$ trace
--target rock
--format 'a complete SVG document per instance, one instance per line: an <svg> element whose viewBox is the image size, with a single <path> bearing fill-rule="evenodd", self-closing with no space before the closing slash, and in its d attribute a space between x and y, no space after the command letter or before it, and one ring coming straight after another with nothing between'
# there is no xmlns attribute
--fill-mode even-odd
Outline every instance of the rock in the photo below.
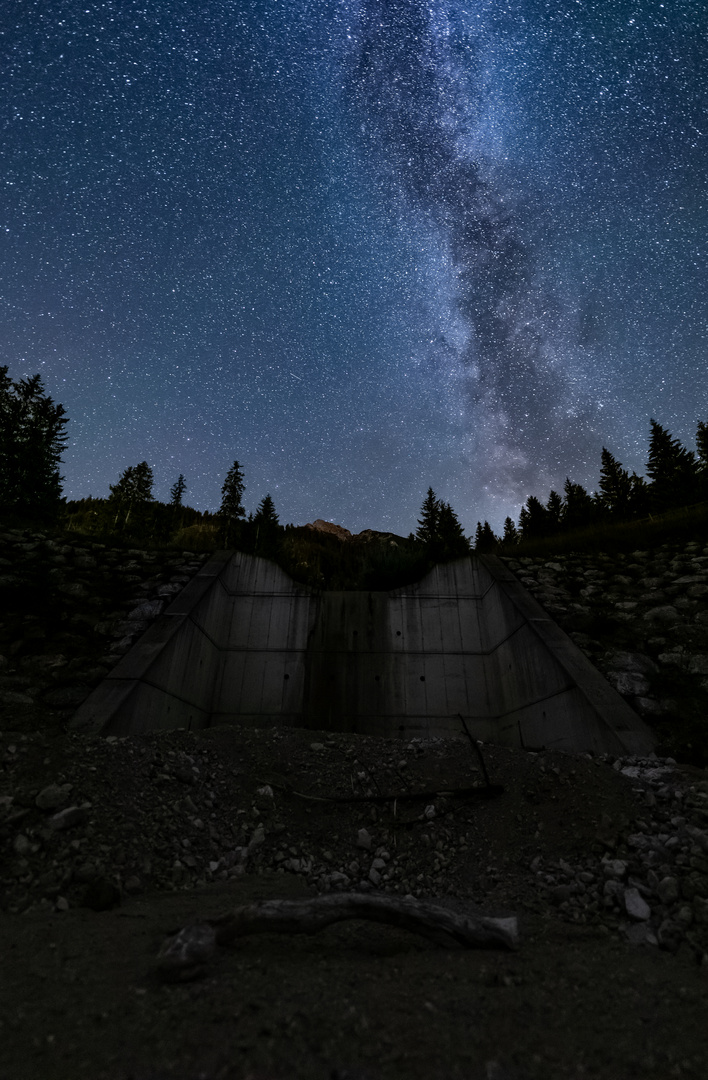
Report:
<svg viewBox="0 0 708 1080"><path fill-rule="evenodd" d="M611 669L622 672L629 672L648 675L657 673L659 669L656 663L648 656L642 653L616 650L605 654L604 661Z"/></svg>
<svg viewBox="0 0 708 1080"><path fill-rule="evenodd" d="M31 843L27 836L21 833L15 837L13 844L13 848L16 854L20 856L23 856L27 854L31 851Z"/></svg>
<svg viewBox="0 0 708 1080"><path fill-rule="evenodd" d="M82 703L91 691L91 687L84 685L77 685L73 686L69 686L50 691L44 695L43 699L44 703L53 707L62 708L72 708L76 707Z"/></svg>
<svg viewBox="0 0 708 1080"><path fill-rule="evenodd" d="M86 884L93 882L98 877L98 872L94 863L87 862L80 865L74 872L75 880L81 883Z"/></svg>
<svg viewBox="0 0 708 1080"><path fill-rule="evenodd" d="M645 613L644 620L651 624L667 626L677 623L680 619L679 613L676 608L670 605L664 605L652 608Z"/></svg>
<svg viewBox="0 0 708 1080"><path fill-rule="evenodd" d="M144 601L129 612L127 619L130 621L138 621L151 620L160 614L164 607L164 602L160 600Z"/></svg>
<svg viewBox="0 0 708 1080"><path fill-rule="evenodd" d="M624 877L627 871L627 862L617 859L609 859L603 861L603 869L604 873L607 878L612 878L619 880Z"/></svg>
<svg viewBox="0 0 708 1080"><path fill-rule="evenodd" d="M692 905L693 913L696 923L703 925L708 925L708 900L698 895L694 895Z"/></svg>
<svg viewBox="0 0 708 1080"><path fill-rule="evenodd" d="M0 703L8 705L30 705L34 704L34 699L28 694L20 691L2 690L0 693Z"/></svg>
<svg viewBox="0 0 708 1080"><path fill-rule="evenodd" d="M72 582L67 582L63 583L58 586L58 592L68 597L76 599L84 599L88 598L90 594L88 588L81 582L76 581Z"/></svg>
<svg viewBox="0 0 708 1080"><path fill-rule="evenodd" d="M368 831L364 828L363 828L358 831L356 846L365 850L370 850L372 846L372 838Z"/></svg>
<svg viewBox="0 0 708 1080"><path fill-rule="evenodd" d="M558 885L551 889L550 896L553 903L557 905L569 901L573 893L572 887L568 885Z"/></svg>
<svg viewBox="0 0 708 1080"><path fill-rule="evenodd" d="M88 813L86 808L75 805L67 808L52 816L49 820L50 827L56 831L62 831L76 826L81 824L87 819Z"/></svg>
<svg viewBox="0 0 708 1080"><path fill-rule="evenodd" d="M651 914L651 910L649 906L642 897L637 888L632 887L624 889L624 904L627 914L632 918L639 920L646 920L650 918Z"/></svg>
<svg viewBox="0 0 708 1080"><path fill-rule="evenodd" d="M627 939L631 944L639 945L642 944L657 944L657 940L651 932L650 927L646 921L630 924L625 928L624 932Z"/></svg>
<svg viewBox="0 0 708 1080"><path fill-rule="evenodd" d="M275 802L273 790L268 784L257 789L254 798L254 804L258 810L265 812L272 812L275 807Z"/></svg>
<svg viewBox="0 0 708 1080"><path fill-rule="evenodd" d="M36 806L41 809L46 810L56 809L64 805L68 798L73 785L67 784L63 785L51 784L40 791L35 800Z"/></svg>
<svg viewBox="0 0 708 1080"><path fill-rule="evenodd" d="M684 931L682 926L670 919L664 919L658 928L657 935L658 942L661 948L671 952L677 951L684 937Z"/></svg>
<svg viewBox="0 0 708 1080"><path fill-rule="evenodd" d="M668 905L679 899L679 884L677 879L671 876L667 876L660 880L656 888L656 892L661 902Z"/></svg>
<svg viewBox="0 0 708 1080"><path fill-rule="evenodd" d="M620 694L627 696L637 696L641 697L646 696L650 688L650 684L646 677L639 673L635 672L619 672L609 671L606 676L607 680L611 683Z"/></svg>

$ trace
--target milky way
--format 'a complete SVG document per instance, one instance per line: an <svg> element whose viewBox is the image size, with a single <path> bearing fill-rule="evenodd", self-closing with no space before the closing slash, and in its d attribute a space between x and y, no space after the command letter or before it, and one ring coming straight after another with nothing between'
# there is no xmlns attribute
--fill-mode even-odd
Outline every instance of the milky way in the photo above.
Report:
<svg viewBox="0 0 708 1080"><path fill-rule="evenodd" d="M561 488L566 476L594 488L602 445L643 473L651 415L692 447L697 419L708 419L706 247L708 20L703 2L571 2L520 0L442 3L402 0L280 0L41 3L6 4L0 79L4 109L0 360L15 378L38 371L73 420L64 470L67 496L106 495L122 468L146 458L156 471L156 495L165 498L179 471L188 478L187 502L215 510L222 479L235 457L246 471L248 510L270 491L284 522L331 518L351 528L411 529L428 486L454 505L468 529L485 516L496 526L529 495Z"/></svg>

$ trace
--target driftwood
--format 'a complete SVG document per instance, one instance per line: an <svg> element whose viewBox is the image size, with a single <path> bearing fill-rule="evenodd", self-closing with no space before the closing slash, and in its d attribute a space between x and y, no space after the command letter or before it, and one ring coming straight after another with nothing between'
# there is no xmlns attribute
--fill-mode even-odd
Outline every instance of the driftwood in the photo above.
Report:
<svg viewBox="0 0 708 1080"><path fill-rule="evenodd" d="M492 784L449 789L436 789L376 795L338 796L318 796L298 791L288 785L264 779L258 782L287 793L298 798L310 801L328 803L366 803L383 804L396 801L402 802L444 797L487 800L498 797L504 793L504 786Z"/></svg>
<svg viewBox="0 0 708 1080"><path fill-rule="evenodd" d="M203 974L207 963L214 955L218 946L231 944L236 938L253 933L315 933L336 922L357 919L384 923L414 932L446 947L515 949L518 944L517 917L497 918L472 914L460 915L438 905L425 902L384 896L350 893L322 896L296 901L274 900L242 906L219 918L191 924L170 937L164 942L157 959L158 974L166 981L187 981Z"/></svg>

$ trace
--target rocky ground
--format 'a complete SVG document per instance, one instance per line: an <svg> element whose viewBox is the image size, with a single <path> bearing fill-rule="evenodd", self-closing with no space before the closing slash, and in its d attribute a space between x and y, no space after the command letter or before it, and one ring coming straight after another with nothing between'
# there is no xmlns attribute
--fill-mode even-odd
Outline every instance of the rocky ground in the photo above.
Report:
<svg viewBox="0 0 708 1080"><path fill-rule="evenodd" d="M601 760L552 752L526 753L486 745L482 751L491 782L504 790L492 799L439 794L485 783L480 763L466 739L406 742L290 729L178 731L118 739L66 732L71 706L51 702L55 690L91 686L90 664L103 669L128 646L147 616L125 618L199 564L196 556L114 551L107 574L101 548L80 552L70 546L46 608L8 610L3 627L4 680L5 701L0 750L0 841L3 845L0 902L0 1075L19 1080L290 1080L555 1080L708 1075L705 1005L708 973L708 772L667 758ZM201 980L177 985L161 982L154 961L164 937L196 917L213 916L251 899L304 896L333 891L370 891L432 899L455 910L519 916L522 943L517 953L445 950L403 931L359 922L332 927L312 938L264 934L222 950ZM702 656L700 606L682 609L672 593L676 632L632 629L634 648L579 630L590 653L639 652L658 666L677 643L689 656ZM559 560L555 566L523 565L528 585L555 589L556 616L566 618L574 603L588 606L585 618L606 618L607 583L600 601L571 592L580 567ZM48 538L13 536L7 543L37 544L38 559L53 551ZM28 596L46 577L38 565L34 580L16 555ZM86 596L70 592L78 575ZM359 801L326 802L330 795ZM96 565L75 566L84 555Z"/></svg>
<svg viewBox="0 0 708 1080"><path fill-rule="evenodd" d="M68 718L209 556L187 552L109 547L73 533L62 534L16 529L0 532L0 729L62 731Z"/></svg>
<svg viewBox="0 0 708 1080"><path fill-rule="evenodd" d="M581 553L547 559L529 558L503 560L638 713L650 722L660 738L659 750L703 766L708 765L708 742L705 731L705 718L708 713L708 545L673 542L653 550L628 553Z"/></svg>

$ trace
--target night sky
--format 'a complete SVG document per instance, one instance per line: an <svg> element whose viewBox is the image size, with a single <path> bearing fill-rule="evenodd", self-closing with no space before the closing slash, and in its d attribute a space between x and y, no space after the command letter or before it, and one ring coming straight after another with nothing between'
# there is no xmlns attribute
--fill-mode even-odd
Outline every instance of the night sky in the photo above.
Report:
<svg viewBox="0 0 708 1080"><path fill-rule="evenodd" d="M283 523L327 518L348 527L412 531L428 486L454 506L467 530L486 517L497 530L531 493L544 498L570 478L595 489L603 444L629 468L644 473L651 416L693 448L697 420L708 420L708 62L708 8L703 0L466 0L138 0L4 0L0 46L0 99L3 121L0 224L0 358L14 378L38 372L71 419L64 471L67 497L104 496L123 469L146 458L155 471L155 495L165 500L179 472L186 476L188 504L215 511L225 473L235 458L245 470L247 510L271 493Z"/></svg>

